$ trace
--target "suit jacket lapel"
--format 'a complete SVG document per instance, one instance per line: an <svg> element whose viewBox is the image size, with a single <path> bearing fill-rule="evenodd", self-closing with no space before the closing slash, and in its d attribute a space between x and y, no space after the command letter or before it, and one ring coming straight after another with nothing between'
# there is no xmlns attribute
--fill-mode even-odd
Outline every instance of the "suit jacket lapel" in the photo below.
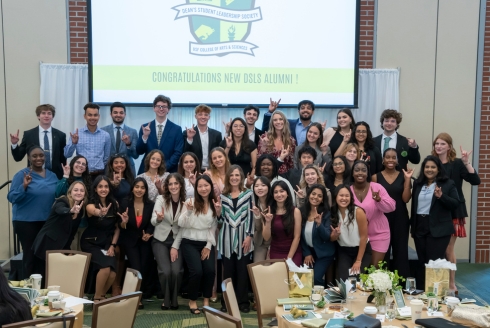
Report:
<svg viewBox="0 0 490 328"><path fill-rule="evenodd" d="M202 143L200 138L200 134L199 130L197 126L195 126L194 129L196 132L196 134L193 139L193 148L195 153L198 158L202 163L203 156L202 147Z"/></svg>
<svg viewBox="0 0 490 328"><path fill-rule="evenodd" d="M114 132L112 128L112 125L109 125L109 131L106 131L110 134L111 142L111 148L114 153L118 153L118 149L116 149L116 142L114 136Z"/></svg>
<svg viewBox="0 0 490 328"><path fill-rule="evenodd" d="M33 143L34 145L38 145L41 146L39 138L40 129L39 125L35 130L35 135L33 137Z"/></svg>

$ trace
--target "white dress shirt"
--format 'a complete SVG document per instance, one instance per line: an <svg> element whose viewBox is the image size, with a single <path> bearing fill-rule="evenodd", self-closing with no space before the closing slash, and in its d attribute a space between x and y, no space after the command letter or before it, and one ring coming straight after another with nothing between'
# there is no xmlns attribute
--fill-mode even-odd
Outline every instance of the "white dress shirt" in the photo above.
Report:
<svg viewBox="0 0 490 328"><path fill-rule="evenodd" d="M389 148L393 148L396 149L397 141L397 133L396 131L390 136L388 136L392 139L389 142ZM382 154L384 151L384 145L385 139L387 136L383 132L380 148Z"/></svg>

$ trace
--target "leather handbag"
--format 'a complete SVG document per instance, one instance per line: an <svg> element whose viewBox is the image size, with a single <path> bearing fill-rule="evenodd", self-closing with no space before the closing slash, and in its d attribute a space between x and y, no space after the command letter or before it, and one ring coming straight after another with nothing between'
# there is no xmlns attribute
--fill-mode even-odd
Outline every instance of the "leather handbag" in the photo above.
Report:
<svg viewBox="0 0 490 328"><path fill-rule="evenodd" d="M362 314L350 320L346 321L345 320L344 327L347 328L381 328L381 324L380 320L371 317L364 314Z"/></svg>
<svg viewBox="0 0 490 328"><path fill-rule="evenodd" d="M449 321L443 318L426 318L422 319L416 319L415 324L425 327L430 328L466 328L466 326L461 325L457 323Z"/></svg>

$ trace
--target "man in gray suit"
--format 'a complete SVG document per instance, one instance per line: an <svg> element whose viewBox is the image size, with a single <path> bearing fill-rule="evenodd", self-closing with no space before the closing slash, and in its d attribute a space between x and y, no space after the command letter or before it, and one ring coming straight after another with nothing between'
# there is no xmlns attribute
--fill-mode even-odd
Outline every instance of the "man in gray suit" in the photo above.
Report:
<svg viewBox="0 0 490 328"><path fill-rule="evenodd" d="M135 175L135 167L133 158L137 160L138 156L136 150L136 146L138 138L138 135L136 130L125 125L124 122L126 114L126 107L120 102L114 102L110 107L111 115L113 122L112 124L102 127L101 129L109 133L111 138L111 149L110 154L125 154L128 158L130 162L133 175Z"/></svg>

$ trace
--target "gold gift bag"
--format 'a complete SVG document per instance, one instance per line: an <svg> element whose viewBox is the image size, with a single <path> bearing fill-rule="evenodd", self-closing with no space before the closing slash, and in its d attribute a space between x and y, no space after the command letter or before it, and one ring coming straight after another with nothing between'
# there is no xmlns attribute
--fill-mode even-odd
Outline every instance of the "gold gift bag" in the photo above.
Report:
<svg viewBox="0 0 490 328"><path fill-rule="evenodd" d="M425 292L433 292L433 287L435 282L439 282L439 287L437 296L445 296L445 291L449 289L450 269L446 269L426 268L425 275L426 275L425 280Z"/></svg>
<svg viewBox="0 0 490 328"><path fill-rule="evenodd" d="M293 272L289 271L289 283L288 281L289 289L289 298L310 297L313 289L313 282L314 278L313 273L313 269L309 269L308 273Z"/></svg>

